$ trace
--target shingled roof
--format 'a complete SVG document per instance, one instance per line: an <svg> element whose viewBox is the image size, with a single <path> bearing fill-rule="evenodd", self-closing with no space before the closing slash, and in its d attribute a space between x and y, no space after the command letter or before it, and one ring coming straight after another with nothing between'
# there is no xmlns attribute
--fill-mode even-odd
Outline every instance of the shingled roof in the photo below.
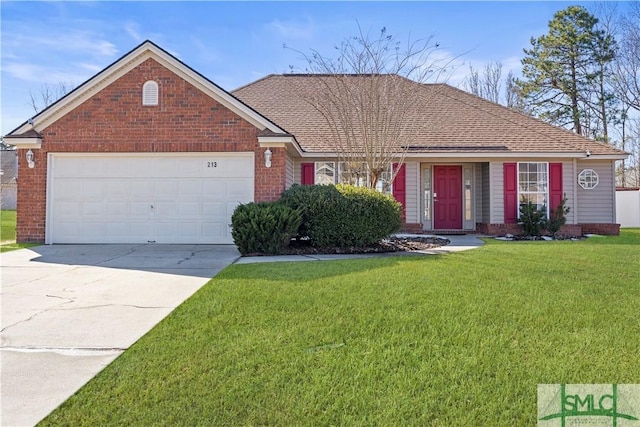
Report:
<svg viewBox="0 0 640 427"><path fill-rule="evenodd" d="M575 153L579 157L588 150L594 156L600 155L624 157L625 153L606 144L594 141L561 128L550 125L526 115L460 90L446 84L421 84L405 79L406 83L428 100L413 112L412 123L416 123L415 137L405 145L412 153L494 153L498 156L505 153ZM268 76L235 90L232 94L294 136L305 152L328 153L336 150L326 137L326 122L320 113L301 97L300 93L310 93L319 87L317 75L284 74ZM354 79L359 76L348 76Z"/></svg>
<svg viewBox="0 0 640 427"><path fill-rule="evenodd" d="M18 164L17 158L17 154L16 150L0 150L0 172L1 170L0 178L2 184L8 184L15 183L17 178Z"/></svg>

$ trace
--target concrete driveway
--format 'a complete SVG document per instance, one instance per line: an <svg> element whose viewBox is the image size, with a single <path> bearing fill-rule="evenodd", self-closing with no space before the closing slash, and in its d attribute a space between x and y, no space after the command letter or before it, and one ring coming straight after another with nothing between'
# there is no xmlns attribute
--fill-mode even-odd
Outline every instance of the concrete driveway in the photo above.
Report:
<svg viewBox="0 0 640 427"><path fill-rule="evenodd" d="M34 425L64 401L221 270L236 260L240 255L233 245L54 245L37 247L5 253L0 256L1 275L0 392L0 426Z"/></svg>

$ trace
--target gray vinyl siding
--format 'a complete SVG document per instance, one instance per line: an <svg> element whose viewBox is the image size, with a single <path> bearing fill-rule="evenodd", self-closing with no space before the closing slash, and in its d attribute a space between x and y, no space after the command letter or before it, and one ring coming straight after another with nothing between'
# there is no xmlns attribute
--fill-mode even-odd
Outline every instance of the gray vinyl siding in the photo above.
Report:
<svg viewBox="0 0 640 427"><path fill-rule="evenodd" d="M287 153L286 160L286 168L285 175L286 173L285 184L285 188L287 188L291 187L294 182L296 182L294 176L295 171L294 173L295 168L293 159ZM297 175L300 176L300 174Z"/></svg>
<svg viewBox="0 0 640 427"><path fill-rule="evenodd" d="M406 222L410 224L421 223L420 206L420 200L419 196L420 192L420 164L416 162L406 162L406 201Z"/></svg>
<svg viewBox="0 0 640 427"><path fill-rule="evenodd" d="M586 161L577 163L577 169L575 177L577 183L577 175L584 169L593 169L599 175L599 183L594 189L586 190L578 185L577 190L578 206L577 204L578 218L578 223L615 223L615 195L614 178L613 161Z"/></svg>
<svg viewBox="0 0 640 427"><path fill-rule="evenodd" d="M489 162L489 178L490 182L489 184L490 204L489 208L490 212L490 223L496 224L500 224L504 223L504 171L503 162Z"/></svg>
<svg viewBox="0 0 640 427"><path fill-rule="evenodd" d="M490 223L490 207L491 203L490 194L490 184L489 163L481 163L477 169L480 176L478 180L478 188L480 191L478 198L480 205L478 211L479 213L477 222L482 223Z"/></svg>
<svg viewBox="0 0 640 427"><path fill-rule="evenodd" d="M567 224L575 224L575 214L576 208L575 199L575 195L577 183L577 175L574 170L574 163L571 161L562 162L563 180L563 192L567 200L566 205L570 210L566 216Z"/></svg>

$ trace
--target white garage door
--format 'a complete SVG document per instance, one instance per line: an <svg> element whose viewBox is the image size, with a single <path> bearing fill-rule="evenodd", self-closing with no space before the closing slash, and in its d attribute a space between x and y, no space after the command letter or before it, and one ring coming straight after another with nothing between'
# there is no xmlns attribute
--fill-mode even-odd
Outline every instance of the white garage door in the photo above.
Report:
<svg viewBox="0 0 640 427"><path fill-rule="evenodd" d="M254 201L254 153L163 153L159 154L98 154L94 155L50 154L47 202L47 243L191 243L210 244L233 243L231 235L231 215L238 204Z"/></svg>

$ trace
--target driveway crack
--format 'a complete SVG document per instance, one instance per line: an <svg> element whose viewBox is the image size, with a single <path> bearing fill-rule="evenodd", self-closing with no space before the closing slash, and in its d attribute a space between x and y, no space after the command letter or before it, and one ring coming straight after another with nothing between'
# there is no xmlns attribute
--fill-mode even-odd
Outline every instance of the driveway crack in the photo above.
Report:
<svg viewBox="0 0 640 427"><path fill-rule="evenodd" d="M61 296L51 295L47 294L46 297L50 298L54 298L64 300L64 302L54 306L46 308L40 311L35 313L27 318L1 328L0 332L3 332L11 328L24 323L28 322L41 315L51 310L55 310L64 305L69 304L75 302L75 300L70 298L60 297Z"/></svg>
<svg viewBox="0 0 640 427"><path fill-rule="evenodd" d="M147 246L145 244L141 244L139 245L133 246L128 252L114 256L111 258L106 259L95 264L99 266L105 263L107 263L120 258L125 257L134 253L141 247Z"/></svg>

